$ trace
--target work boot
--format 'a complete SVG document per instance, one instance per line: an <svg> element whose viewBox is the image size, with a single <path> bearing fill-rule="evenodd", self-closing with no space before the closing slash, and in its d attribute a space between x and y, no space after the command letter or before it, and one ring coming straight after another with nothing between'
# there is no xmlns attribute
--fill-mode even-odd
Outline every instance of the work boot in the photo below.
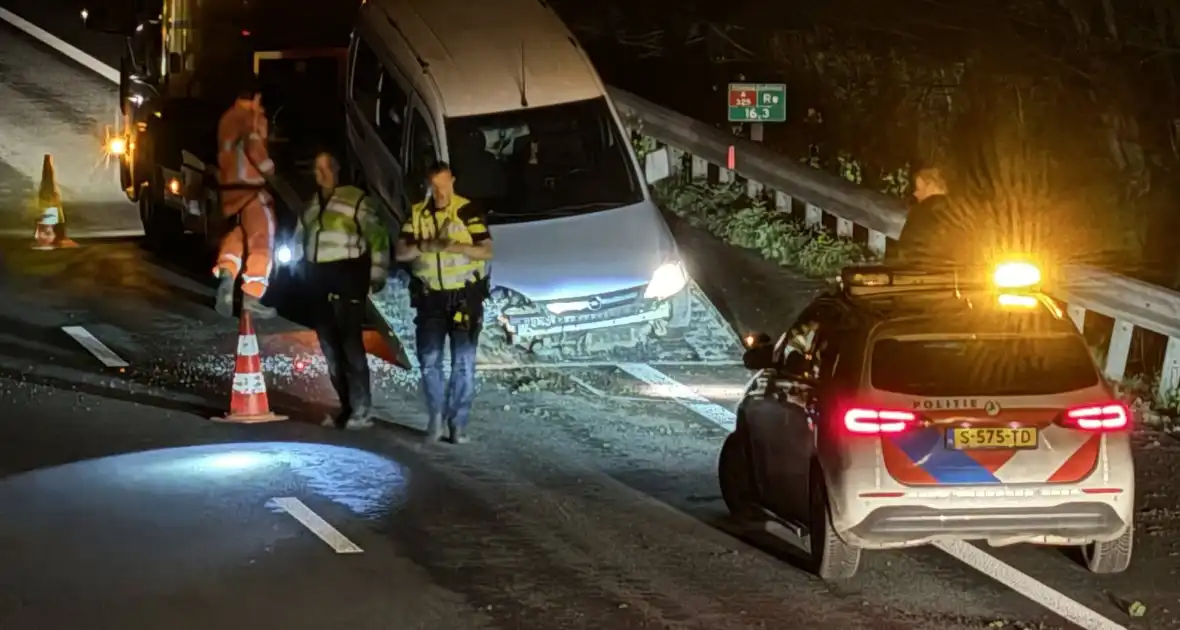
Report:
<svg viewBox="0 0 1180 630"><path fill-rule="evenodd" d="M347 415L342 413L335 416L331 415L327 415L321 423L321 426L325 428L338 429L343 429L346 425L347 419Z"/></svg>
<svg viewBox="0 0 1180 630"><path fill-rule="evenodd" d="M443 432L443 426L441 418L435 417L429 420L426 434L425 441L429 443L435 443L441 441Z"/></svg>
<svg viewBox="0 0 1180 630"><path fill-rule="evenodd" d="M261 319L269 319L274 318L277 314L276 309L264 305L259 298L249 295L243 295L242 307L243 311L248 311L253 315Z"/></svg>
<svg viewBox="0 0 1180 630"><path fill-rule="evenodd" d="M465 428L453 426L451 426L448 441L454 444L464 444L469 443L470 439L466 432Z"/></svg>
<svg viewBox="0 0 1180 630"><path fill-rule="evenodd" d="M374 426L371 416L371 412L367 410L361 410L359 411L353 411L348 417L343 426L346 430L361 430L370 428Z"/></svg>
<svg viewBox="0 0 1180 630"><path fill-rule="evenodd" d="M224 317L232 317L233 313L233 308L235 281L234 276L227 270L222 269L219 273L219 283L216 294L215 311Z"/></svg>
<svg viewBox="0 0 1180 630"><path fill-rule="evenodd" d="M363 430L371 428L375 425L369 417L363 417L353 416L348 419L344 426L345 430Z"/></svg>

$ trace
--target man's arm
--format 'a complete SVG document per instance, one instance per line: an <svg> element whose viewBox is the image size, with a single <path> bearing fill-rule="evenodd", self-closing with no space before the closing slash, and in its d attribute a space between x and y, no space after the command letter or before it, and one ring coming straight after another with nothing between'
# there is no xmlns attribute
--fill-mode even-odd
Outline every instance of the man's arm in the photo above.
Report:
<svg viewBox="0 0 1180 630"><path fill-rule="evenodd" d="M264 114L258 112L246 141L246 151L249 161L264 175L272 175L276 165L269 156L267 145L268 139L268 124Z"/></svg>
<svg viewBox="0 0 1180 630"><path fill-rule="evenodd" d="M371 261L371 281L383 283L387 277L390 264L390 240L388 232L371 198L366 196L361 199L357 209L356 216L357 224L362 236L368 244Z"/></svg>
<svg viewBox="0 0 1180 630"><path fill-rule="evenodd" d="M459 217L464 223L472 238L473 244L452 243L448 245L446 251L461 254L473 260L490 260L493 256L493 242L487 224L484 210L474 202L470 202L459 211Z"/></svg>
<svg viewBox="0 0 1180 630"><path fill-rule="evenodd" d="M419 242L412 222L413 218L412 214L402 226L399 237L394 244L394 257L397 262L410 262L419 258L424 253L419 246Z"/></svg>

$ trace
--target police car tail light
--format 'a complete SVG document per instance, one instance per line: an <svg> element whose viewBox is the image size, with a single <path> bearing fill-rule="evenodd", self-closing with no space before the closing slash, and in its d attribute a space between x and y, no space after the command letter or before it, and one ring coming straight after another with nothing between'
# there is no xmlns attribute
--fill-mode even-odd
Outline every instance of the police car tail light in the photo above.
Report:
<svg viewBox="0 0 1180 630"><path fill-rule="evenodd" d="M846 411L844 415L844 426L850 433L865 435L894 434L904 432L915 426L918 420L917 416L911 412L894 410L859 408L853 408Z"/></svg>
<svg viewBox="0 0 1180 630"><path fill-rule="evenodd" d="M1089 431L1113 431L1126 428L1130 421L1130 413L1127 407L1121 403L1109 403L1105 404L1072 408L1065 412L1063 423L1069 427Z"/></svg>

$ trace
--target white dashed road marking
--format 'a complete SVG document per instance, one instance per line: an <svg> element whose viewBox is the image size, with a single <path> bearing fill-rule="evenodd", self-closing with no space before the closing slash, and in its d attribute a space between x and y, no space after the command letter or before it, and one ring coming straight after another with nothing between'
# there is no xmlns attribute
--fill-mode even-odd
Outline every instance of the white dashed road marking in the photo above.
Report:
<svg viewBox="0 0 1180 630"><path fill-rule="evenodd" d="M724 429L732 432L737 424L734 412L708 400L662 372L647 364L639 363L618 363L617 367L635 378L646 383L656 390L694 412Z"/></svg>
<svg viewBox="0 0 1180 630"><path fill-rule="evenodd" d="M279 497L272 499L273 503L282 509L332 548L339 554L352 554L363 553L362 549L345 536L298 499L293 497Z"/></svg>
<svg viewBox="0 0 1180 630"><path fill-rule="evenodd" d="M1086 630L1127 630L1126 626L1121 625L1088 608L978 548L963 541L935 543L935 546L964 563L992 578Z"/></svg>
<svg viewBox="0 0 1180 630"><path fill-rule="evenodd" d="M0 8L0 18L38 40L46 44L72 60L104 78L116 84L120 81L118 70L104 63L26 20L5 9Z"/></svg>
<svg viewBox="0 0 1180 630"><path fill-rule="evenodd" d="M65 326L61 328L107 367L128 367L129 363L124 360L116 353L104 344L84 327L78 326Z"/></svg>
<svg viewBox="0 0 1180 630"><path fill-rule="evenodd" d="M1120 625L975 547L964 542L936 543L944 552L1020 593L1086 630L1127 630ZM682 405L728 431L734 430L736 418L733 412L702 397L689 388L649 365L638 363L622 363L617 366L632 376L662 391ZM0 7L0 18L16 27L112 82L118 82L118 71L14 14ZM295 498L275 498L275 503L340 553L361 553L361 549ZM81 327L65 327L78 329L117 361L119 367L128 365ZM69 333L106 364L106 360L82 339Z"/></svg>

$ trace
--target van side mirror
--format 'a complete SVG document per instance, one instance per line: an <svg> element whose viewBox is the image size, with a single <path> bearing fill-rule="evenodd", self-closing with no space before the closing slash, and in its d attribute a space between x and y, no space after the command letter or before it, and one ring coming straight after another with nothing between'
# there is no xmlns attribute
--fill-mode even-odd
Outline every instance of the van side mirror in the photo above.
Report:
<svg viewBox="0 0 1180 630"><path fill-rule="evenodd" d="M110 2L90 8L81 9L81 17L86 29L103 33L130 36L134 34L138 26L137 15L133 3L123 0L118 0Z"/></svg>
<svg viewBox="0 0 1180 630"><path fill-rule="evenodd" d="M647 154L644 160L645 177L648 184L653 184L668 178L671 174L669 150L665 147Z"/></svg>
<svg viewBox="0 0 1180 630"><path fill-rule="evenodd" d="M764 333L755 333L749 335L743 340L747 348L743 355L743 363L747 369L754 370L768 369L774 367L774 356L775 348L769 336Z"/></svg>

